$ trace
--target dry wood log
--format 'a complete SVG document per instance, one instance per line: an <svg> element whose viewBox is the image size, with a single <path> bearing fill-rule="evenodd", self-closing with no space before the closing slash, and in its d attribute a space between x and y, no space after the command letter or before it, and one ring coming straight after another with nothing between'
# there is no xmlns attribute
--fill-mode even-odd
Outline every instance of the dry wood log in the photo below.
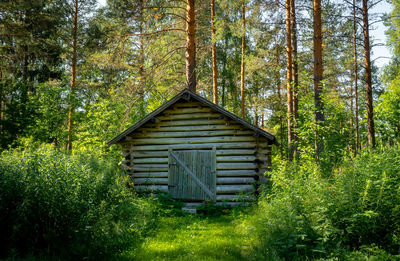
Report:
<svg viewBox="0 0 400 261"><path fill-rule="evenodd" d="M167 157L168 155L168 151L136 151L131 154L134 159L137 158L154 157Z"/></svg>
<svg viewBox="0 0 400 261"><path fill-rule="evenodd" d="M135 164L131 169L135 172L157 172L168 171L168 164Z"/></svg>
<svg viewBox="0 0 400 261"><path fill-rule="evenodd" d="M254 150L237 149L235 150L217 150L217 156L224 155L254 155Z"/></svg>
<svg viewBox="0 0 400 261"><path fill-rule="evenodd" d="M225 170L232 169L230 170L248 169L253 169L257 168L257 165L253 163L217 163L217 169L220 170Z"/></svg>
<svg viewBox="0 0 400 261"><path fill-rule="evenodd" d="M220 113L192 113L190 114L174 114L170 115L160 116L157 117L158 119L163 121L170 120L175 120L194 119L192 120L199 119L218 118L222 117Z"/></svg>
<svg viewBox="0 0 400 261"><path fill-rule="evenodd" d="M161 178L168 177L168 172L166 171L164 172L134 172L133 177L136 178Z"/></svg>
<svg viewBox="0 0 400 261"><path fill-rule="evenodd" d="M133 178L133 181L135 185L137 184L139 185L146 184L153 185L151 184L160 185L168 185L168 178Z"/></svg>
<svg viewBox="0 0 400 261"><path fill-rule="evenodd" d="M158 123L158 126L185 126L204 125L224 124L226 124L228 121L225 119L214 119L210 120L206 119L208 120L182 120L164 121L160 121L162 122Z"/></svg>
<svg viewBox="0 0 400 261"><path fill-rule="evenodd" d="M207 107L191 107L189 108L175 108L166 110L163 114L186 114L202 112L217 112L211 108Z"/></svg>
<svg viewBox="0 0 400 261"><path fill-rule="evenodd" d="M155 192L168 193L168 186L166 185L139 185L134 187L137 192Z"/></svg>
<svg viewBox="0 0 400 261"><path fill-rule="evenodd" d="M255 170L218 170L217 173L217 177L242 177L240 176L247 177L252 177L258 174L257 173Z"/></svg>
<svg viewBox="0 0 400 261"><path fill-rule="evenodd" d="M216 198L217 201L235 201L239 202L244 201L248 201L255 200L255 198L254 196L233 194L223 194L221 195L217 195Z"/></svg>
<svg viewBox="0 0 400 261"><path fill-rule="evenodd" d="M226 135L247 135L251 136L253 132L253 131L230 130L223 130L193 131L169 132L165 132L159 129L155 130L157 131L150 132L138 133L133 136L135 138L155 138L176 137L206 137Z"/></svg>
<svg viewBox="0 0 400 261"><path fill-rule="evenodd" d="M143 132L149 132L157 130L158 131L168 132L181 131L191 131L212 130L244 130L243 126L238 124L231 124L227 125L224 123L217 125L207 125L185 126L157 126L153 124L146 125L138 131L138 133ZM134 135L136 134L131 134Z"/></svg>
<svg viewBox="0 0 400 261"><path fill-rule="evenodd" d="M250 184L255 182L254 178L250 177L251 178L233 177L225 177L223 178L217 178L217 184Z"/></svg>
<svg viewBox="0 0 400 261"><path fill-rule="evenodd" d="M134 145L142 145L147 144L151 145L166 144L184 144L205 143L210 143L217 142L215 143L226 142L234 142L249 141L253 141L255 137L243 136L217 136L215 137L204 137L182 138L139 138L132 141Z"/></svg>
<svg viewBox="0 0 400 261"><path fill-rule="evenodd" d="M254 148L256 143L252 142L235 142L233 143L214 143L192 144L187 144L165 145L145 145L135 146L135 151L147 151L164 150L168 150L168 148L177 149L210 149L213 147L217 147L215 148L219 149L250 148Z"/></svg>
<svg viewBox="0 0 400 261"><path fill-rule="evenodd" d="M234 156L228 155L230 156L221 156L217 157L217 162L254 162L256 158L255 156Z"/></svg>
<svg viewBox="0 0 400 261"><path fill-rule="evenodd" d="M163 157L165 158L134 158L133 161L134 164L145 163L168 163L168 157Z"/></svg>
<svg viewBox="0 0 400 261"><path fill-rule="evenodd" d="M255 190L253 185L217 185L216 190L218 195L219 194L224 194L239 193L252 192Z"/></svg>

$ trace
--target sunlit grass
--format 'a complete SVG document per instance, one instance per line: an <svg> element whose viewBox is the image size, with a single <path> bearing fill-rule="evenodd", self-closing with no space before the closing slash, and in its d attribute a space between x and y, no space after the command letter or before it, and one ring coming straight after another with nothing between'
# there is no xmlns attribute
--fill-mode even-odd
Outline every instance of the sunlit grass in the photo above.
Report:
<svg viewBox="0 0 400 261"><path fill-rule="evenodd" d="M124 253L119 258L129 260L241 260L246 259L247 241L244 235L240 231L237 220L241 218L231 215L226 215L218 217L207 217L196 215L189 215L181 217L174 216L172 217L161 217L159 227L152 236L148 237L140 247Z"/></svg>

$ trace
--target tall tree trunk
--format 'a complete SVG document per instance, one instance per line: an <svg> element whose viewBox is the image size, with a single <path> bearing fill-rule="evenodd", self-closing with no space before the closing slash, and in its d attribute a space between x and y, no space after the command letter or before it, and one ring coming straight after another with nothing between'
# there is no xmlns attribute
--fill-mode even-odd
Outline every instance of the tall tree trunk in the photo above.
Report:
<svg viewBox="0 0 400 261"><path fill-rule="evenodd" d="M363 6L362 10L363 16L363 23L364 45L364 54L365 66L366 88L366 105L367 109L368 137L368 142L370 146L375 147L375 135L374 124L373 109L372 86L371 66L370 55L369 27L368 20L368 9L367 0L363 0Z"/></svg>
<svg viewBox="0 0 400 261"><path fill-rule="evenodd" d="M210 0L211 14L211 31L212 51L212 58L213 86L213 102L218 105L218 89L217 85L218 73L217 65L216 48L216 42L215 35L216 31L215 26L215 0Z"/></svg>
<svg viewBox="0 0 400 261"><path fill-rule="evenodd" d="M297 134L296 127L297 129L298 109L298 94L297 96L299 84L298 79L298 66L297 43L297 26L295 4L295 0L290 0L290 10L291 20L292 50L293 59L292 70L293 70L292 75L292 102L293 110L292 108L293 114L293 158L296 158L297 154Z"/></svg>
<svg viewBox="0 0 400 261"><path fill-rule="evenodd" d="M315 114L316 131L315 140L315 149L317 159L323 151L323 140L320 134L320 127L323 126L324 119L323 108L323 102L321 97L322 89L321 81L323 78L323 71L322 48L322 31L321 8L321 0L313 0L313 23L314 35L313 39L314 51L314 88Z"/></svg>
<svg viewBox="0 0 400 261"><path fill-rule="evenodd" d="M242 5L242 48L241 67L241 89L240 87L241 93L241 109L242 117L244 120L245 116L245 100L244 93L245 69L245 60L244 62L245 56L245 32L246 28L245 11L245 0L243 0Z"/></svg>
<svg viewBox="0 0 400 261"><path fill-rule="evenodd" d="M140 63L139 72L139 76L140 78L139 83L140 91L139 89L140 95L140 114L145 117L145 95L146 85L144 69L145 57L145 52L144 47L145 49L144 36L144 21L143 17L144 5L143 0L140 0L139 13L139 33L140 31L139 40L139 59Z"/></svg>
<svg viewBox="0 0 400 261"><path fill-rule="evenodd" d="M196 64L196 49L195 36L196 30L195 25L196 27L195 20L195 0L187 0L186 15L186 50L185 54L186 58L186 74L187 88L192 91L196 93L196 70L195 72Z"/></svg>
<svg viewBox="0 0 400 261"><path fill-rule="evenodd" d="M354 140L354 112L353 93L353 84L354 80L353 73L355 72L352 72L352 74L350 82L350 95L349 93L350 99L350 133L349 137L350 147L351 152L353 152L355 151Z"/></svg>
<svg viewBox="0 0 400 261"><path fill-rule="evenodd" d="M223 109L225 106L225 102L226 84L226 70L227 58L226 51L228 48L228 37L225 36L224 47L222 62L223 63L222 68L222 84L221 82L222 88L222 100L221 98L222 104Z"/></svg>
<svg viewBox="0 0 400 261"><path fill-rule="evenodd" d="M73 29L72 32L73 39L72 52L72 62L71 66L72 71L70 87L70 91L69 104L68 114L67 145L67 150L70 151L72 150L73 128L73 120L74 104L74 100L76 84L76 78L77 56L77 38L78 16L78 0L75 0L74 3Z"/></svg>
<svg viewBox="0 0 400 261"><path fill-rule="evenodd" d="M357 1L353 0L353 42L354 62L354 83L355 103L355 130L356 140L354 153L356 154L359 149L359 133L358 102L358 67L357 46L357 41L356 43L357 37L356 16L356 2Z"/></svg>
<svg viewBox="0 0 400 261"><path fill-rule="evenodd" d="M283 132L283 124L282 105L281 88L280 69L280 56L278 38L277 36L276 45L276 67L275 71L276 81L277 92L278 100L278 108L280 127L280 143L279 145L280 149L281 159L283 159L283 143L284 139Z"/></svg>
<svg viewBox="0 0 400 261"><path fill-rule="evenodd" d="M288 121L288 157L289 161L293 161L293 141L294 137L293 130L293 98L292 83L293 75L292 77L293 72L292 53L292 46L291 39L292 41L291 22L291 10L290 0L286 0L286 44L287 56L286 54L287 60L287 108L288 108L287 112L288 116L287 115Z"/></svg>

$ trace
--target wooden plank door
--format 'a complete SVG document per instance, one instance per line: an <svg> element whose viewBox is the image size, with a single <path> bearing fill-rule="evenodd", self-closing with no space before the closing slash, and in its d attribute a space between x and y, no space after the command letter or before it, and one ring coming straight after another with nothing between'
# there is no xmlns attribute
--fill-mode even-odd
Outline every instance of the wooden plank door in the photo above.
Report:
<svg viewBox="0 0 400 261"><path fill-rule="evenodd" d="M176 199L199 200L215 200L216 192L216 153L215 149L211 150L189 150L175 151L170 148L169 153L168 186L171 197Z"/></svg>

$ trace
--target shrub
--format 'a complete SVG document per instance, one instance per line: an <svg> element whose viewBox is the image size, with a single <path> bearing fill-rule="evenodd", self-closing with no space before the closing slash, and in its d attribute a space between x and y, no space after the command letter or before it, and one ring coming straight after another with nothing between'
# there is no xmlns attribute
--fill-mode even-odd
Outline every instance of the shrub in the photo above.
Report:
<svg viewBox="0 0 400 261"><path fill-rule="evenodd" d="M133 192L127 188L118 167L112 159L78 155L69 155L54 149L49 145L35 146L31 144L24 149L18 149L2 152L0 160L0 214L0 254L3 256L15 253L19 255L31 254L58 257L65 259L104 258L118 253L132 245L141 238L142 234L151 223L153 215L153 208L149 200L137 198Z"/></svg>
<svg viewBox="0 0 400 261"><path fill-rule="evenodd" d="M257 256L271 260L281 259L288 260L298 260L331 257L345 258L349 252L356 251L373 245L388 255L400 253L400 150L398 146L389 148L382 148L371 151L365 150L355 159L347 159L341 166L334 169L333 174L327 175L321 171L317 165L310 161L290 164L284 163L276 168L272 173L273 187L271 191L267 191L260 203L256 214L248 224L249 233L255 234L254 247Z"/></svg>

